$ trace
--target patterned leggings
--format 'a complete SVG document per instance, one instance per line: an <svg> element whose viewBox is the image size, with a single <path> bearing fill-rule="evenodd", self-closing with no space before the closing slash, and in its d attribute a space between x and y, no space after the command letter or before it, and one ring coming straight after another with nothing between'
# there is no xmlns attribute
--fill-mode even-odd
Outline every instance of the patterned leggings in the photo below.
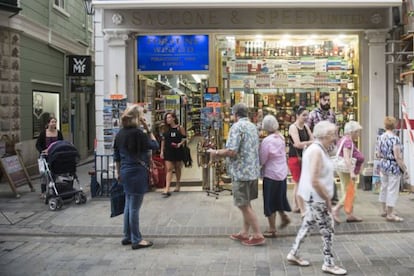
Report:
<svg viewBox="0 0 414 276"><path fill-rule="evenodd" d="M306 212L302 222L302 224L298 232L291 250L291 253L296 256L298 255L299 248L302 242L303 243L305 238L311 229L316 225L318 226L320 234L322 235L323 245L324 265L330 266L334 265L334 260L332 250L332 242L334 231L332 217L328 212L326 204L323 202L318 202L308 201L310 202L305 202L306 206Z"/></svg>

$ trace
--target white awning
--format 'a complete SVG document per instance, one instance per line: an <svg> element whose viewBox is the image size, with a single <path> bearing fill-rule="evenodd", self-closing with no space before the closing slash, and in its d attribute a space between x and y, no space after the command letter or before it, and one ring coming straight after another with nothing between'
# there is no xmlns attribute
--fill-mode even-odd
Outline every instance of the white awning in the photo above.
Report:
<svg viewBox="0 0 414 276"><path fill-rule="evenodd" d="M139 8L185 8L189 9L194 8L264 8L269 7L292 8L299 7L303 8L320 7L328 8L337 7L347 7L351 8L364 7L390 7L399 6L402 4L402 0L364 0L366 1L354 0L341 1L323 0L316 1L314 0L292 0L288 1L284 0L259 0L255 1L249 0L92 0L93 4L95 8L114 9Z"/></svg>

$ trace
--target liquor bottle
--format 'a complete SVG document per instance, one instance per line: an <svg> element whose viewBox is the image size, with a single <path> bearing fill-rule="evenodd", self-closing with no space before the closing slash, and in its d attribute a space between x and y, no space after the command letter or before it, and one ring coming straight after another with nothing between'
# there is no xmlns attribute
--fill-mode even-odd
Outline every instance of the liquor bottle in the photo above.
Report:
<svg viewBox="0 0 414 276"><path fill-rule="evenodd" d="M246 43L246 57L250 57L251 55L251 43L252 42L248 41Z"/></svg>

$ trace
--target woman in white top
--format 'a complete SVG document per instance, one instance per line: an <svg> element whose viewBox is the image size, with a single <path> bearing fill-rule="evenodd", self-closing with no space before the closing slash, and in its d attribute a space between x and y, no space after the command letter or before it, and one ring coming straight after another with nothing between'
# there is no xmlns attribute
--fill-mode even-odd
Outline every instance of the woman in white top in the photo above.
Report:
<svg viewBox="0 0 414 276"><path fill-rule="evenodd" d="M337 130L335 124L326 121L320 121L314 128L313 133L315 140L303 153L302 164L302 171L297 195L301 196L305 203L305 215L292 247L287 257L288 262L301 266L310 266L309 261L301 259L298 254L300 245L304 240L312 226L318 225L323 241L323 251L324 259L322 267L322 271L336 275L343 275L348 272L344 269L335 265L332 249L333 234L334 232L331 214L332 205L331 200L334 192L333 190L334 170L327 149L333 146L337 138Z"/></svg>

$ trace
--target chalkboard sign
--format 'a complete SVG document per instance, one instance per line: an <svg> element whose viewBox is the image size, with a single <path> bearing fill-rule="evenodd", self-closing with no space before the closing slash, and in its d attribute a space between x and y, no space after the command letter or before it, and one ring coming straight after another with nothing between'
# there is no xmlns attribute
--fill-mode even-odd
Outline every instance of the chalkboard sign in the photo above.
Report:
<svg viewBox="0 0 414 276"><path fill-rule="evenodd" d="M24 186L22 185L28 184L33 193L34 189L27 171L17 155L12 155L10 156L4 157L0 159L0 163L2 168L4 172L7 177L10 187L17 197L21 197L20 196L17 191L17 187Z"/></svg>

